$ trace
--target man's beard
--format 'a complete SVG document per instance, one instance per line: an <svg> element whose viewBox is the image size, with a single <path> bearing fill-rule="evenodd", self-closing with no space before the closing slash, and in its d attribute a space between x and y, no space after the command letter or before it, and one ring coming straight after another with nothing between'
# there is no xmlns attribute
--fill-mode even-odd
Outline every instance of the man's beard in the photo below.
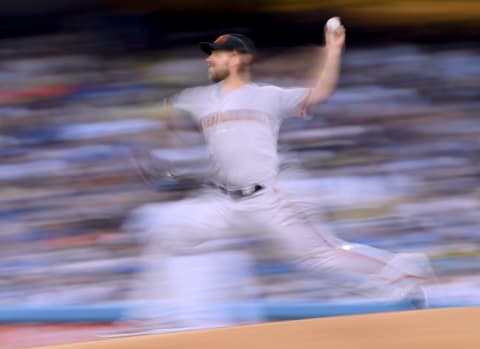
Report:
<svg viewBox="0 0 480 349"><path fill-rule="evenodd" d="M229 71L226 69L222 69L224 70L211 70L211 72L209 75L210 80L215 83L222 81L228 77L229 75Z"/></svg>

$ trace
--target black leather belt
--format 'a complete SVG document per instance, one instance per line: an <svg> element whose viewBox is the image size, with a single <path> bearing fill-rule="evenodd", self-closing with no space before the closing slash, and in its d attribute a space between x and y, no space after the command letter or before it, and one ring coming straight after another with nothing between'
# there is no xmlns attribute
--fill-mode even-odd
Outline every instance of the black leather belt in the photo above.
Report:
<svg viewBox="0 0 480 349"><path fill-rule="evenodd" d="M257 184L256 184L244 189L234 190L230 190L224 187L219 185L213 184L214 187L220 189L224 194L228 195L233 199L240 199L252 196L254 194L264 189L265 187L261 185Z"/></svg>

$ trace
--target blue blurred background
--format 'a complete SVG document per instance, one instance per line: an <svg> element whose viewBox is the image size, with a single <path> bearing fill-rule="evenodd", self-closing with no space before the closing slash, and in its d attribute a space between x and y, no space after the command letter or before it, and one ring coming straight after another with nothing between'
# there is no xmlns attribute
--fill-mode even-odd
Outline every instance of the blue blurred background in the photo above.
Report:
<svg viewBox="0 0 480 349"><path fill-rule="evenodd" d="M339 15L347 28L347 43L339 88L329 102L312 110L310 120L290 119L283 126L279 143L285 158L308 171L302 186L318 200L317 212L322 222L342 238L396 251L419 251L428 253L439 279L429 292L440 302L480 304L480 91L479 36L480 4L475 1L309 1L269 0L257 1L178 1L167 4L156 1L71 0L42 2L26 0L0 4L0 302L9 312L21 306L120 304L126 300L136 273L142 269L137 260L143 243L142 236L120 229L130 211L141 204L182 198L190 188L188 183L177 183L167 178L158 178L153 187L142 180L131 161L131 148L145 147L169 156L175 168L201 169L203 142L187 127L173 136L166 129L164 121L152 119L162 99L184 88L207 83L206 65L196 43L226 32L241 32L253 38L261 52L254 71L256 79L286 86L302 85L316 64L314 45L323 45L323 25L330 16ZM289 266L281 258L260 253L256 262L264 300L326 300L339 297L315 280L297 278L293 284Z"/></svg>

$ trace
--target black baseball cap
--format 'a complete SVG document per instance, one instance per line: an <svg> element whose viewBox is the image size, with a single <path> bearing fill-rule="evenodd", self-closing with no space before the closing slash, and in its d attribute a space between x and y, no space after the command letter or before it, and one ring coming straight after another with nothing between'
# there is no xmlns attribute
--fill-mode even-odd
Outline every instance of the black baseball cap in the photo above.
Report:
<svg viewBox="0 0 480 349"><path fill-rule="evenodd" d="M206 54L210 55L213 50L236 51L247 54L255 54L256 50L255 46L252 40L245 36L246 35L231 33L233 34L224 34L220 36L213 42L201 42L200 47Z"/></svg>

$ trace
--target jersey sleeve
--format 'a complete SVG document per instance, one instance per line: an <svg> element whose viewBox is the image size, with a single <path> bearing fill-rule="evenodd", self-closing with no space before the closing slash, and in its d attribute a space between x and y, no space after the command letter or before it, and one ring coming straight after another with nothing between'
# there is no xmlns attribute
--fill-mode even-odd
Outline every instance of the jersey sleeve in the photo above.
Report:
<svg viewBox="0 0 480 349"><path fill-rule="evenodd" d="M196 118L199 112L205 104L205 93L204 88L198 87L196 88L189 88L185 89L178 93L168 98L167 99L167 104L172 108L178 111L186 113Z"/></svg>
<svg viewBox="0 0 480 349"><path fill-rule="evenodd" d="M311 93L311 88L279 88L278 92L279 94L279 107L283 118L292 117L306 117L306 111L309 97Z"/></svg>
<svg viewBox="0 0 480 349"><path fill-rule="evenodd" d="M185 89L167 98L166 101L170 108L186 111L190 111L192 102L191 96L192 94L189 90L191 89Z"/></svg>

